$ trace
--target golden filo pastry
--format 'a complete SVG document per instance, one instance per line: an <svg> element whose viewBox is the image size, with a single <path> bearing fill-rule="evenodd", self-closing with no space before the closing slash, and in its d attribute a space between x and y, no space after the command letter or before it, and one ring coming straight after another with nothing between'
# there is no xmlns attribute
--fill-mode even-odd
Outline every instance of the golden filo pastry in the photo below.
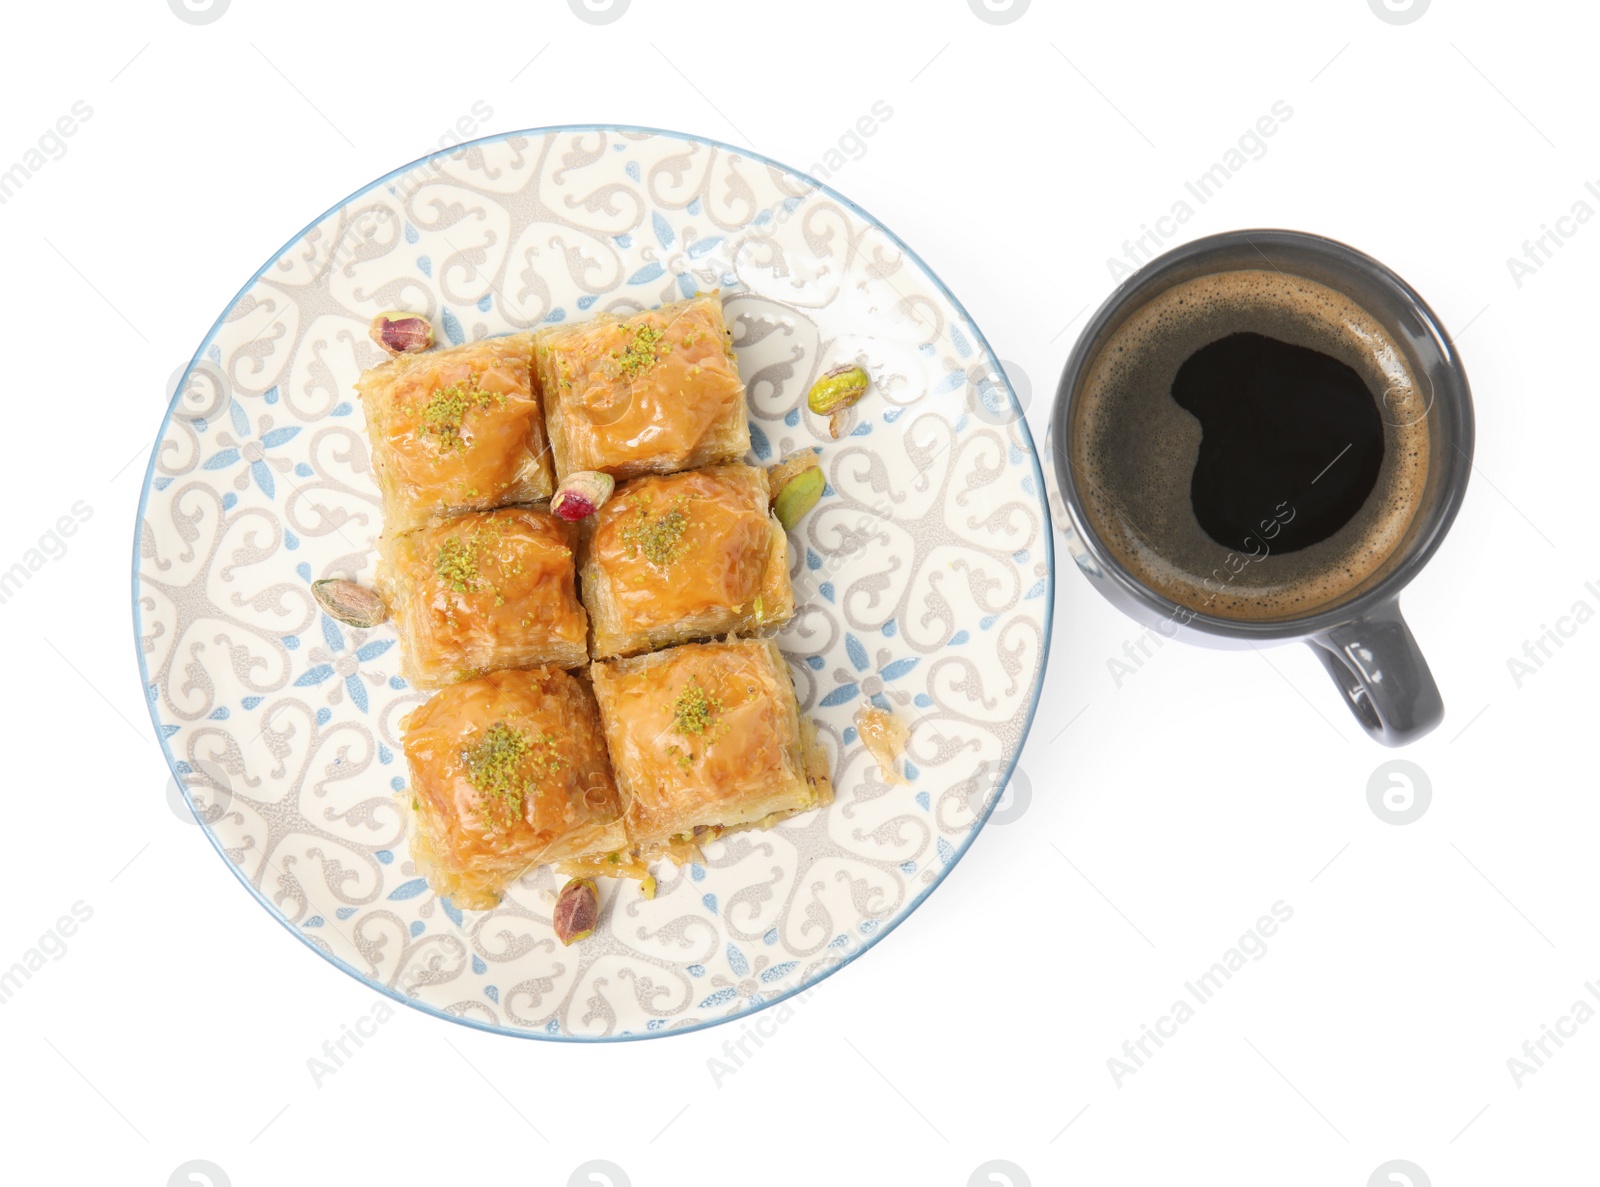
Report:
<svg viewBox="0 0 1600 1187"><path fill-rule="evenodd" d="M813 729L799 714L792 681L780 650L771 640L733 640L719 643L690 644L638 657L593 664L591 674L613 769L625 808L624 821L632 852L645 859L671 851L695 837L697 829L726 830L768 824L832 801L827 752L817 743Z"/></svg>
<svg viewBox="0 0 1600 1187"><path fill-rule="evenodd" d="M745 394L719 294L711 293L634 314L604 314L589 321L543 329L535 334L534 369L546 412L546 421L558 479L579 471L603 471L620 480L650 473L668 473L742 458L751 448Z"/></svg>
<svg viewBox="0 0 1600 1187"><path fill-rule="evenodd" d="M592 654L596 658L627 656L693 640L759 632L788 622L794 611L786 532L770 512L767 471L735 462L667 476L646 476L623 483L592 518L580 549L581 588L592 631Z"/></svg>
<svg viewBox="0 0 1600 1187"><path fill-rule="evenodd" d="M404 674L420 689L440 688L494 669L550 665L569 668L587 663L587 616L576 592L575 557L577 529L543 508L519 507L460 515L382 540L376 584L396 624Z"/></svg>
<svg viewBox="0 0 1600 1187"><path fill-rule="evenodd" d="M601 858L625 850L624 805L612 775L594 696L584 679L555 668L522 671L501 671L445 689L411 712L403 723L403 746L411 773L412 855L434 892L464 909L488 909L497 905L506 889L534 865L568 859Z"/></svg>
<svg viewBox="0 0 1600 1187"><path fill-rule="evenodd" d="M553 494L554 478L540 401L531 379L532 334L524 333L416 354L404 354L363 374L357 385L365 411L375 476L382 495L385 526L391 532L407 531L441 515L546 500Z"/></svg>

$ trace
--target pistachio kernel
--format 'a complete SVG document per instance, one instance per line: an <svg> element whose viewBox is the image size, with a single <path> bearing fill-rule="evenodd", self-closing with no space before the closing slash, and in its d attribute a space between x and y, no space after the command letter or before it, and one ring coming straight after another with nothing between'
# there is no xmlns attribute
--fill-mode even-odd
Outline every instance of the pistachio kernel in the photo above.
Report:
<svg viewBox="0 0 1600 1187"><path fill-rule="evenodd" d="M565 945L570 945L591 935L598 921L599 908L598 893L595 882L588 878L576 878L567 882L558 895L554 908L552 922L557 937Z"/></svg>
<svg viewBox="0 0 1600 1187"><path fill-rule="evenodd" d="M855 364L844 364L827 371L812 387L808 395L808 408L817 415L830 416L853 405L865 394L871 379L863 368Z"/></svg>
<svg viewBox="0 0 1600 1187"><path fill-rule="evenodd" d="M825 478L821 469L814 466L791 476L777 492L773 505L775 514L786 531L792 531L798 523L819 501L825 485Z"/></svg>
<svg viewBox="0 0 1600 1187"><path fill-rule="evenodd" d="M559 484L551 503L551 511L563 520L577 522L592 514L602 506L613 492L615 483L611 475L597 471L581 471L570 474Z"/></svg>
<svg viewBox="0 0 1600 1187"><path fill-rule="evenodd" d="M417 353L430 349L434 343L433 329L428 319L418 314L399 311L388 311L374 316L369 327L369 337L392 356L411 353Z"/></svg>
<svg viewBox="0 0 1600 1187"><path fill-rule="evenodd" d="M312 583L313 596L327 614L341 623L364 629L378 626L387 619L387 608L383 600L376 592L351 581L342 579L322 579Z"/></svg>
<svg viewBox="0 0 1600 1187"><path fill-rule="evenodd" d="M820 465L815 449L805 448L790 454L767 469L769 489L769 506L775 506L777 494L789 480L807 470L816 468Z"/></svg>

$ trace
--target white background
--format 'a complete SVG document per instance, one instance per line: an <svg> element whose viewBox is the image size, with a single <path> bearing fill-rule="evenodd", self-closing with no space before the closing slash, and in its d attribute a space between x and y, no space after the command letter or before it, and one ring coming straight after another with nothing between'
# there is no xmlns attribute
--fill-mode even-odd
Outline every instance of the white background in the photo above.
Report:
<svg viewBox="0 0 1600 1187"><path fill-rule="evenodd" d="M1385 24L1360 0L1202 4L1034 3L1014 24L983 23L963 0L634 3L613 25L585 24L562 1L439 4L236 0L214 24L185 24L161 0L12 6L0 114L0 169L20 159L78 99L94 114L1 210L9 414L0 569L82 499L93 516L0 612L8 637L6 847L0 965L9 966L78 901L94 914L1 1011L8 1182L167 1184L190 1159L222 1167L214 1184L473 1182L565 1185L581 1162L606 1159L632 1184L968 1183L983 1162L1006 1159L1010 1183L1362 1184L1387 1159L1410 1159L1436 1184L1574 1183L1593 1176L1600 1019L1583 1027L1518 1086L1505 1062L1571 1008L1600 969L1593 913L1598 622L1585 624L1519 688L1506 662L1580 600L1600 611L1594 520L1598 219L1518 286L1505 261L1600 183L1593 96L1596 19L1587 6L1436 2L1415 24ZM1370 251L1417 285L1457 335L1476 391L1477 472L1454 532L1403 602L1449 705L1444 727L1406 752L1432 783L1429 811L1406 827L1379 820L1366 791L1386 753L1362 736L1308 650L1210 652L1168 644L1118 688L1106 664L1137 631L1067 566L1058 573L1054 651L1023 763L1032 797L1014 821L989 828L926 906L869 954L825 983L718 1085L707 1065L741 1027L620 1045L555 1045L486 1036L400 1009L337 1074L315 1084L306 1063L376 1002L254 906L197 830L171 812L137 677L126 595L135 503L169 382L239 286L302 225L370 179L430 150L477 99L494 109L478 134L564 122L646 123L731 140L807 170L880 98L894 115L830 181L912 244L967 307L1024 390L1036 438L1078 323L1113 287L1107 263L1280 99L1294 115L1173 240L1260 224L1315 230ZM1119 1088L1106 1064L1279 899L1294 910L1269 947Z"/></svg>

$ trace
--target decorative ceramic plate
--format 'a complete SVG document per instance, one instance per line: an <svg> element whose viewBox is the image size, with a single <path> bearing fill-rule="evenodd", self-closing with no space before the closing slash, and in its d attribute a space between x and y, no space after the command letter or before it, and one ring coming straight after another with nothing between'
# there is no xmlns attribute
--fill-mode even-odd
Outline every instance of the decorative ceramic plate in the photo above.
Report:
<svg viewBox="0 0 1600 1187"><path fill-rule="evenodd" d="M568 127L496 136L418 161L364 188L302 231L245 286L207 336L169 409L145 479L134 558L134 625L152 718L177 779L213 844L252 895L310 947L375 989L429 1012L504 1034L569 1040L638 1037L725 1022L811 985L877 942L935 888L981 828L1020 751L1043 680L1052 602L1051 530L1034 445L997 361L959 304L906 245L838 193L756 154L704 139L626 127ZM493 912L465 912L432 894L408 855L399 719L424 697L401 678L393 628L353 630L319 613L309 582L333 572L371 578L380 510L354 381L384 357L366 336L370 317L388 308L424 311L451 343L666 302L721 286L749 398L754 452L761 463L818 444L830 488L791 538L798 613L780 637L802 703L834 756L835 803L763 832L735 833L705 847L703 864L658 867L659 893L647 902L634 882L608 881L596 934L564 949L549 926L556 877L547 868L528 874ZM860 356L875 382L840 441L805 406L819 371ZM865 699L913 724L902 786L886 784L850 724Z"/></svg>

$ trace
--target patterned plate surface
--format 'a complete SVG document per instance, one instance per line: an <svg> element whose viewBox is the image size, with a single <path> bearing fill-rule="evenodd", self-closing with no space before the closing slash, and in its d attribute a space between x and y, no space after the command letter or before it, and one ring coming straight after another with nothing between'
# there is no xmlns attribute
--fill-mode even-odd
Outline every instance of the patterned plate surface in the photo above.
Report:
<svg viewBox="0 0 1600 1187"><path fill-rule="evenodd" d="M566 1039L639 1037L723 1022L805 988L871 946L924 899L979 831L1020 751L1042 683L1052 608L1051 534L1035 447L998 364L958 303L908 247L837 193L749 151L650 129L583 127L514 132L421 160L375 182L302 231L244 287L206 338L169 409L146 478L134 551L134 626L153 721L177 778L219 852L261 903L313 949L377 989L419 1008L503 1034ZM370 580L380 516L354 380L383 357L365 333L372 314L391 307L426 311L450 343L674 300L720 285L751 401L754 453L768 463L798 447L819 444L830 489L792 537L798 614L780 638L802 701L835 757L836 802L828 810L706 846L704 865L662 866L653 902L626 881L604 886L602 927L580 946L561 948L548 923L556 879L548 869L529 874L494 912L463 912L431 893L411 862L398 799L408 782L397 723L423 696L401 679L393 629L352 630L319 613L308 583L338 573ZM914 723L903 786L885 785L850 723L865 698ZM804 402L820 370L859 357L875 381L838 442Z"/></svg>

